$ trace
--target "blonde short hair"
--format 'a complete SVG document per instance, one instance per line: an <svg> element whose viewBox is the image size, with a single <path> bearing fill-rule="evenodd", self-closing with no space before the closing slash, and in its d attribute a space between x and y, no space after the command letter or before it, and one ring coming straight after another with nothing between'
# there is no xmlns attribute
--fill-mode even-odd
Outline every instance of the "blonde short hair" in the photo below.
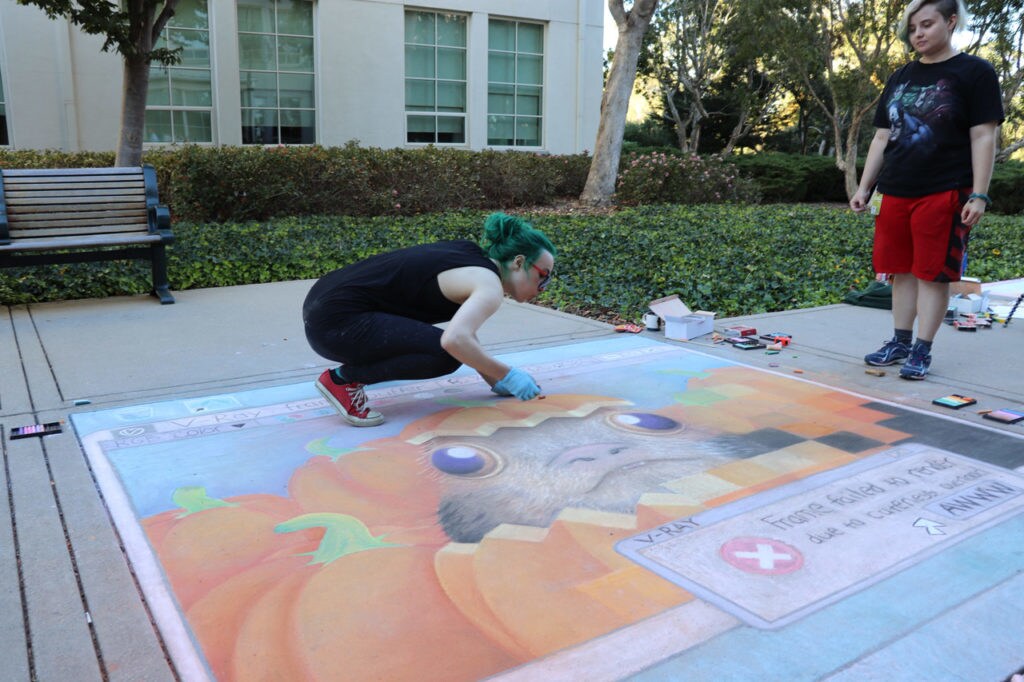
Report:
<svg viewBox="0 0 1024 682"><path fill-rule="evenodd" d="M947 21L953 16L957 16L957 22L954 30L959 31L966 22L967 13L962 0L912 0L906 7L898 24L897 35L907 46L912 48L909 33L909 24L911 16L926 5L934 5L936 9Z"/></svg>

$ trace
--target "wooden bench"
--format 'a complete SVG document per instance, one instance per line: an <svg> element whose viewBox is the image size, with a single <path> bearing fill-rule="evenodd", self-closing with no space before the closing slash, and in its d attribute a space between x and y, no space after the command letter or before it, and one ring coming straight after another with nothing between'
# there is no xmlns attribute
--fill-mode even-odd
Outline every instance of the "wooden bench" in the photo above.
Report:
<svg viewBox="0 0 1024 682"><path fill-rule="evenodd" d="M145 165L141 167L3 170L0 185L0 267L14 267L39 264L136 259L151 260L153 292L163 304L175 303L169 288L165 246L173 241L168 207L158 203L155 168Z"/></svg>

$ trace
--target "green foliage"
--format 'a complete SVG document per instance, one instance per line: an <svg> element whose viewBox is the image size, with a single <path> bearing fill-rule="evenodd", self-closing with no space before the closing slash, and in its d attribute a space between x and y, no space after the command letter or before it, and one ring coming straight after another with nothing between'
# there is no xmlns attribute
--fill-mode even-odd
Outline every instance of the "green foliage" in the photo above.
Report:
<svg viewBox="0 0 1024 682"><path fill-rule="evenodd" d="M49 18L66 18L85 33L104 36L103 51L113 50L126 57L141 56L147 60L167 65L179 63L181 48L152 48L144 53L141 39L146 30L152 30L155 36L173 13L179 0L128 0L116 3L105 0L18 0L18 4L35 6L43 10Z"/></svg>
<svg viewBox="0 0 1024 682"><path fill-rule="evenodd" d="M624 132L624 150L634 151L638 148L651 147L673 147L678 145L678 140L671 129L654 116L648 116L641 122L626 122Z"/></svg>
<svg viewBox="0 0 1024 682"><path fill-rule="evenodd" d="M630 153L623 158L617 183L616 200L625 205L655 204L660 203L692 204L757 201L759 195L753 183L738 176L735 166L715 156L700 157L694 154L670 154L659 152L645 154Z"/></svg>
<svg viewBox="0 0 1024 682"><path fill-rule="evenodd" d="M653 298L677 293L691 308L713 310L723 317L838 303L849 289L863 289L873 278L870 266L872 219L838 207L787 205L694 205L633 207L609 215L521 214L549 236L559 251L556 277L539 302L568 310L603 308L635 319ZM315 278L329 271L381 251L441 239L480 239L486 211L462 211L415 216L349 217L334 216L306 217L219 224L180 221L174 225L177 241L169 247L169 271L172 290ZM145 293L150 284L147 264L115 262L0 269L0 302L8 305L52 300ZM1024 217L989 215L972 234L968 273L987 282L1024 277Z"/></svg>
<svg viewBox="0 0 1024 682"><path fill-rule="evenodd" d="M1006 161L995 165L988 195L994 200L989 209L989 213L1008 214L1024 214L1024 162L1018 161Z"/></svg>
<svg viewBox="0 0 1024 682"><path fill-rule="evenodd" d="M757 185L763 201L767 203L820 202L834 202L847 203L843 173L836 167L834 158L829 156L770 153L762 153L754 155L737 155L730 158L739 170L741 176L749 179Z"/></svg>

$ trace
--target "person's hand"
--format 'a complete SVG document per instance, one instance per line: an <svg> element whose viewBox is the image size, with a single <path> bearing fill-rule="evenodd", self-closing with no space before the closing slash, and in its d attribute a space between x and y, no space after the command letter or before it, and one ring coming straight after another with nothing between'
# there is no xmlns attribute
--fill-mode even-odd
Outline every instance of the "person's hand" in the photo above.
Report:
<svg viewBox="0 0 1024 682"><path fill-rule="evenodd" d="M961 213L961 222L965 225L971 227L976 225L984 214L988 204L982 199L975 198L968 201L964 206Z"/></svg>
<svg viewBox="0 0 1024 682"><path fill-rule="evenodd" d="M868 203L870 199L870 194L866 191L858 189L849 202L850 207L854 212L859 213L864 212L868 207Z"/></svg>
<svg viewBox="0 0 1024 682"><path fill-rule="evenodd" d="M492 391L498 395L507 396L514 396L522 400L529 400L534 398L540 394L540 388L529 374L517 368L511 368L504 378L493 385Z"/></svg>

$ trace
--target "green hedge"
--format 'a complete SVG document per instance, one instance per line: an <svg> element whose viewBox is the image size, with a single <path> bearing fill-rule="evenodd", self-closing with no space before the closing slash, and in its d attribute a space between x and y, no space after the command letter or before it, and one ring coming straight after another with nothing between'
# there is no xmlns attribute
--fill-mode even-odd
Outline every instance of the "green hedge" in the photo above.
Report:
<svg viewBox="0 0 1024 682"><path fill-rule="evenodd" d="M298 146L292 147L207 147L191 145L145 152L143 160L156 168L161 201L169 206L175 221L224 222L307 215L415 215L454 209L515 208L528 205L543 206L565 197L577 197L583 190L591 159L587 154L557 156L511 151L471 151L445 148L389 149L369 148L351 144L341 147ZM113 153L74 153L23 151L0 151L0 167L110 167L114 161Z"/></svg>
<svg viewBox="0 0 1024 682"><path fill-rule="evenodd" d="M763 153L754 155L737 155L730 158L744 178L748 178L756 184L765 203L796 203L800 202L819 203L847 203L844 174L837 168L833 156L811 156L776 153Z"/></svg>
<svg viewBox="0 0 1024 682"><path fill-rule="evenodd" d="M837 303L850 288L863 288L870 280L871 218L838 208L794 205L749 206L703 205L699 206L650 206L628 209L608 215L522 214L548 233L559 250L556 279L542 297L543 303L572 312L596 308L611 310L635 319L651 299L676 292L691 308L714 310L722 317ZM464 211L409 217L303 217L225 224L179 222L175 225L176 243L169 248L171 289L176 290L312 278L376 252L437 239L479 237L486 212ZM145 293L149 287L148 267L143 263L93 263L0 270L0 302L10 304L76 298ZM973 233L968 273L987 282L1024 277L1024 217L989 215Z"/></svg>
<svg viewBox="0 0 1024 682"><path fill-rule="evenodd" d="M1024 161L1006 161L995 166L990 186L989 194L993 200L993 204L990 208L990 212L1004 214L1024 214Z"/></svg>

